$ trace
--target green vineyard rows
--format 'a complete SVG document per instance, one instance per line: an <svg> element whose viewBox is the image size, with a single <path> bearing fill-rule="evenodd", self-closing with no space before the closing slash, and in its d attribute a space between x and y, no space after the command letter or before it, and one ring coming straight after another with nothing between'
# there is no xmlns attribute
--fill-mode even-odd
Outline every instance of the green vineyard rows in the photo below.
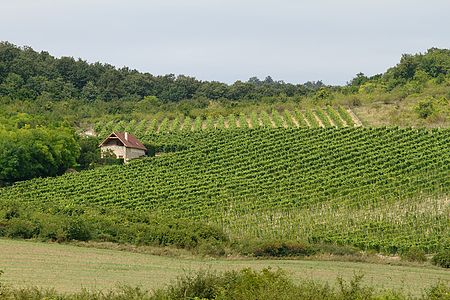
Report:
<svg viewBox="0 0 450 300"><path fill-rule="evenodd" d="M248 116L247 125L252 123L253 129L242 128L244 116L221 117L220 129L225 123L240 120L241 126L234 129L200 130L204 126L194 119L177 120L177 124L183 124L183 130L172 131L169 123L161 122L159 133L149 132L147 123L135 122L128 128L148 145L159 145L161 152L176 152L134 161L124 166L113 166L63 175L57 178L45 178L16 183L14 186L0 189L0 201L18 201L38 206L53 203L70 206L79 204L123 208L203 221L220 226L233 238L285 239L354 245L363 249L396 252L414 246L431 252L450 246L449 218L450 170L450 130L345 127L339 128L291 128L291 123L281 121L285 115L280 113L270 120L278 127L256 125L255 115ZM331 111L321 110L333 120L338 117L338 110ZM295 111L287 114L299 116L304 113ZM114 127L114 123L107 123L106 127ZM184 128L198 128L193 131ZM124 123L115 126L128 126Z"/></svg>
<svg viewBox="0 0 450 300"><path fill-rule="evenodd" d="M123 121L116 122L100 123L95 126L96 131L99 136L105 136L114 131L126 131L133 132L141 136L145 134L161 133L185 131L205 131L217 129L258 128L258 127L279 128L316 127L354 127L354 123L346 110L340 106L336 108L329 106L325 109L307 110L303 112L298 110L292 111L286 110L282 112L273 109L270 113L263 111L259 113L255 112L248 115L242 113L238 115L219 116L215 118L211 117L204 118L198 117L192 120L189 116L185 117L179 116L172 119L165 117L157 119L127 122ZM317 117L321 121L321 125L317 120Z"/></svg>

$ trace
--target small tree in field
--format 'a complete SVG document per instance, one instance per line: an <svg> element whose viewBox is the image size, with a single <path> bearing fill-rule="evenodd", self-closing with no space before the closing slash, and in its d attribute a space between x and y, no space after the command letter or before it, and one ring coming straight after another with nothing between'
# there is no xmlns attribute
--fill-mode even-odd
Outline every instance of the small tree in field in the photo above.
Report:
<svg viewBox="0 0 450 300"><path fill-rule="evenodd" d="M433 99L432 97L428 97L418 102L417 106L415 108L416 113L418 114L419 118L425 119L432 115L434 112Z"/></svg>

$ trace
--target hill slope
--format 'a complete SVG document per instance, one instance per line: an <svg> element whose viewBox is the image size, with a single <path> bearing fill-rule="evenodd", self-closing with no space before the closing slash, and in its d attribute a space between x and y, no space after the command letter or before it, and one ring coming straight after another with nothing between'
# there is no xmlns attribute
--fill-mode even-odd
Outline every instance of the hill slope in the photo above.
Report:
<svg viewBox="0 0 450 300"><path fill-rule="evenodd" d="M382 128L372 129L363 128L267 129L244 129L170 133L141 136L145 142L168 146L169 150L185 149L177 152L133 162L128 165L109 167L62 176L58 178L37 179L18 183L11 187L0 189L0 201L21 201L37 207L51 202L71 206L81 204L125 208L202 221L220 225L235 239L259 238L268 239L292 239L355 245L359 247L394 252L416 246L431 252L450 245L448 222L450 182L450 130L439 130Z"/></svg>

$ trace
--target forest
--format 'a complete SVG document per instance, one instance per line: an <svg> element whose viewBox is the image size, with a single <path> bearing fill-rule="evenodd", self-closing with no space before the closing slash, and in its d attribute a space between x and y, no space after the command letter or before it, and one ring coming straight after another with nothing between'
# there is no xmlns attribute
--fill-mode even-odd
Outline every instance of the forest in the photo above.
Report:
<svg viewBox="0 0 450 300"><path fill-rule="evenodd" d="M111 65L97 62L93 63L71 57L56 58L44 51L38 52L29 47L19 47L4 41L0 45L0 96L12 99L28 100L45 99L55 101L66 99L76 99L90 102L98 100L108 101L115 100L140 100L147 96L155 96L162 101L175 102L188 99L206 99L210 100L227 99L236 101L259 100L265 97L299 97L312 96L318 99L326 99L334 91L349 94L357 93L361 88L366 90L381 89L390 91L399 86L406 86L410 90L420 89L420 84L429 79L435 79L437 84L443 83L450 73L450 49L430 48L427 52L413 55L404 54L399 63L382 74L367 77L363 73L359 73L344 86L330 86L318 81L307 82L303 84L287 83L281 80L274 80L268 75L263 81L254 76L245 82L237 81L230 85L215 81L202 81L190 76L169 74L165 75L154 75L133 70L126 67L118 68Z"/></svg>

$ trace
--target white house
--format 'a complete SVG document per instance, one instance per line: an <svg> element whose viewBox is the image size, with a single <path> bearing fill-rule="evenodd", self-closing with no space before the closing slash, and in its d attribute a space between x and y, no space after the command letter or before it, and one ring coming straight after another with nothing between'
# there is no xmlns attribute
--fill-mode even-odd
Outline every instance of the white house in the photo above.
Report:
<svg viewBox="0 0 450 300"><path fill-rule="evenodd" d="M101 149L101 157L103 158L106 152L112 152L117 158L124 159L124 162L127 162L132 159L140 157L145 155L147 149L135 136L127 132L112 132L99 146Z"/></svg>

